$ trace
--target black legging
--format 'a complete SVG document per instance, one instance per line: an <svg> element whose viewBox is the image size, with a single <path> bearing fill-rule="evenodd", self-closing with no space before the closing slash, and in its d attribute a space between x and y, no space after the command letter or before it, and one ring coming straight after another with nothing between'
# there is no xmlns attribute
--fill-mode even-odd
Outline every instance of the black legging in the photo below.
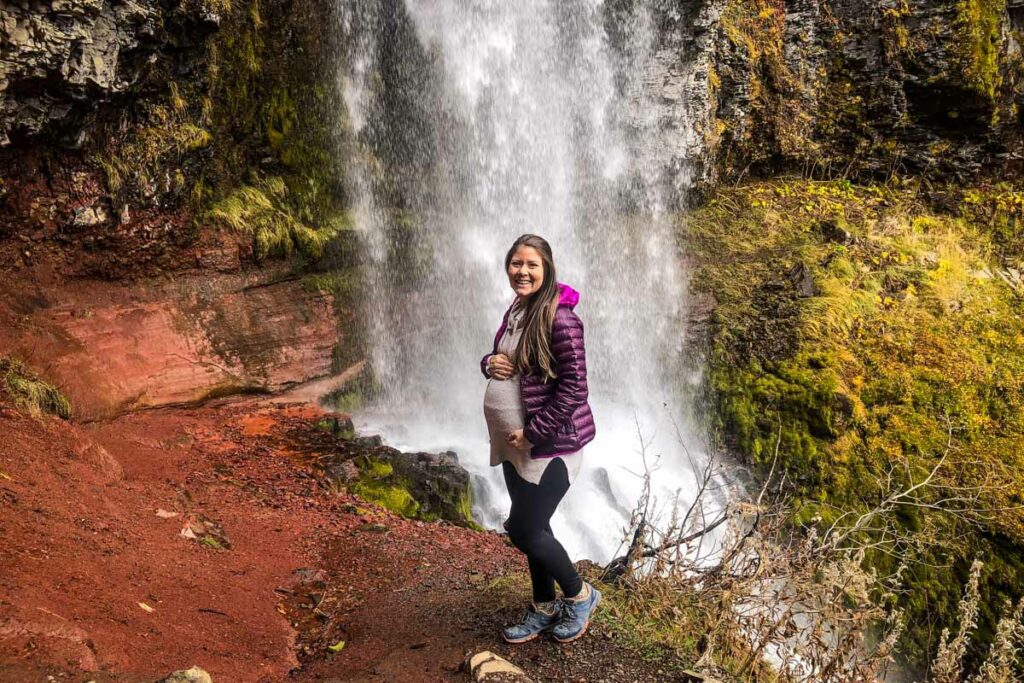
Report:
<svg viewBox="0 0 1024 683"><path fill-rule="evenodd" d="M550 526L550 520L557 506L569 488L568 474L564 460L555 457L547 466L538 484L533 484L521 478L511 463L505 460L502 465L505 481L512 502L508 528L510 539L516 547L527 555L535 602L546 602L555 600L555 581L561 587L564 595L570 597L576 596L582 588L582 581L561 544L555 539Z"/></svg>

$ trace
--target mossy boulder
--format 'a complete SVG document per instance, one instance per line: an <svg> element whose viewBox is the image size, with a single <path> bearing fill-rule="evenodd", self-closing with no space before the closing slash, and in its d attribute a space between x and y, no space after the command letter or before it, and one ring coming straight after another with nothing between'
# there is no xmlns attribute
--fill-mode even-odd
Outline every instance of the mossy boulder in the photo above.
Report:
<svg viewBox="0 0 1024 683"><path fill-rule="evenodd" d="M439 453L404 453L381 444L379 437L351 437L351 430L343 427L336 433L341 440L340 446L343 452L336 463L323 465L325 476L333 488L342 487L368 501L377 504L402 516L426 521L445 520L464 526L477 527L472 518L472 494L468 472L459 465L457 456L451 452Z"/></svg>

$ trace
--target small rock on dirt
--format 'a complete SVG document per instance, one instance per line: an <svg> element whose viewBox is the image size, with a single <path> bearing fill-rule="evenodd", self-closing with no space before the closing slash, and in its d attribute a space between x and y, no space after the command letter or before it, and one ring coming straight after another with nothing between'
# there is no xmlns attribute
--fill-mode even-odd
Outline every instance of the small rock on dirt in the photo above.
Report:
<svg viewBox="0 0 1024 683"><path fill-rule="evenodd" d="M178 670L162 680L158 683L214 683L211 677L206 671L196 666L186 670Z"/></svg>
<svg viewBox="0 0 1024 683"><path fill-rule="evenodd" d="M492 652L485 650L467 657L466 668L471 674L473 680L479 683L533 683L531 679L520 669L507 660Z"/></svg>

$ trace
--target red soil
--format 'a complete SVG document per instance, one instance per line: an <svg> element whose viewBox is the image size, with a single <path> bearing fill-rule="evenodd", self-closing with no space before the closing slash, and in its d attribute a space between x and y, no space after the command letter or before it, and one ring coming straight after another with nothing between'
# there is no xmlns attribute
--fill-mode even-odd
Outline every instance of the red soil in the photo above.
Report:
<svg viewBox="0 0 1024 683"><path fill-rule="evenodd" d="M497 630L513 616L525 594L495 603L485 587L498 576L526 570L522 557L497 534L402 519L321 487L309 462L330 449L331 436L312 425L320 412L305 405L276 406L247 402L192 409L154 410L128 415L110 422L76 426L51 417L39 421L0 405L0 680L13 683L44 680L148 682L195 664L209 671L217 683L259 681L465 681L459 666L467 652L487 648L500 651L544 680L656 680L649 666L635 661L598 630L570 648L539 641L513 650L498 643ZM221 527L231 549L219 549L180 535L183 527L205 519ZM336 653L328 648L344 639L346 645Z"/></svg>

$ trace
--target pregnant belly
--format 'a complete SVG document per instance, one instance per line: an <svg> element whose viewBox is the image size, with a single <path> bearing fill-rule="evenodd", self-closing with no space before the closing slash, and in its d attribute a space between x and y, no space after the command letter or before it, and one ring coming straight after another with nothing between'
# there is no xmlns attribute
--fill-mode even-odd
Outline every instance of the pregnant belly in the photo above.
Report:
<svg viewBox="0 0 1024 683"><path fill-rule="evenodd" d="M500 432L503 436L509 432L522 428L525 424L525 416L520 398L518 377L507 380L490 380L488 384L484 399L484 414L490 433Z"/></svg>

